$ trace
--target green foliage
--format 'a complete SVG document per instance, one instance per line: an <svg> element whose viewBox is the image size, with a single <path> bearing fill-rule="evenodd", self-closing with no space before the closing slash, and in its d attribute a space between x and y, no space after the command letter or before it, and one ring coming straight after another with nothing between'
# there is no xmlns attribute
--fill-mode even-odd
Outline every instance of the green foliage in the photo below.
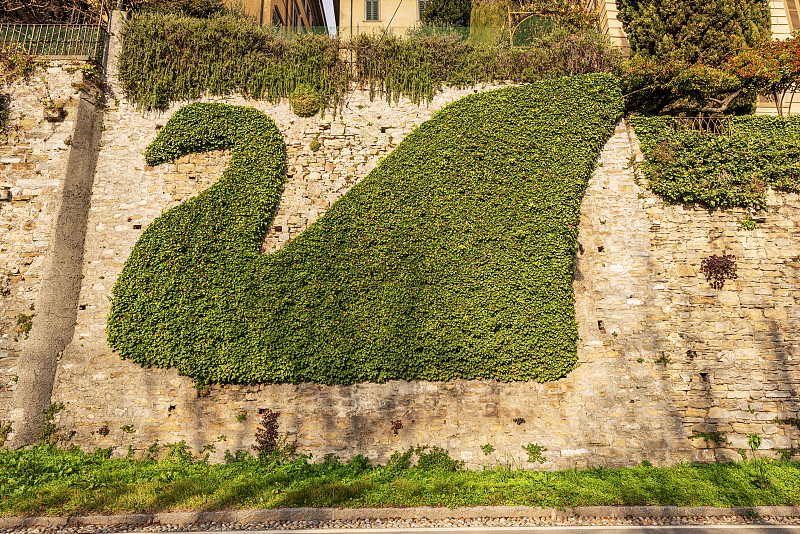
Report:
<svg viewBox="0 0 800 534"><path fill-rule="evenodd" d="M30 332L32 328L32 321L34 316L35 318L35 313L29 314L19 313L17 316L17 323L15 331L24 335L27 340Z"/></svg>
<svg viewBox="0 0 800 534"><path fill-rule="evenodd" d="M770 9L766 0L710 0L702 3L691 0L677 0L670 2L659 0L617 0L618 16L628 37L632 54L646 56L659 61L674 60L718 66L740 49L752 46L761 40L770 36Z"/></svg>
<svg viewBox="0 0 800 534"><path fill-rule="evenodd" d="M538 462L539 463L543 463L547 462L542 453L548 450L544 447L533 443L526 445L522 447L526 452L528 456L527 461L530 463Z"/></svg>
<svg viewBox="0 0 800 534"><path fill-rule="evenodd" d="M715 112L751 113L757 90L740 76L746 69L734 72L727 68L726 62L743 49L752 47L770 36L770 9L766 0L711 0L704 2L681 0L666 2L659 0L617 0L619 15L631 46L631 59L625 65L621 76L629 110L649 114Z"/></svg>
<svg viewBox="0 0 800 534"><path fill-rule="evenodd" d="M560 27L539 37L532 46L526 49L508 49L477 46L452 36L438 37L420 36L411 40L387 35L381 38L363 34L356 37L350 45L354 49L356 65L356 83L369 87L371 95L382 94L389 101L405 96L415 102L430 101L443 85L466 86L499 80L522 79L530 82L564 76L613 71L619 62L619 53L612 49L606 37L593 31L574 33Z"/></svg>
<svg viewBox="0 0 800 534"><path fill-rule="evenodd" d="M750 207L763 208L766 204L766 185L782 191L800 192L800 117L747 117L731 117L732 131L730 136L718 135L674 128L673 119L666 117L636 117L629 119L641 142L641 147L646 159L642 167L651 189L669 201L698 202L713 207Z"/></svg>
<svg viewBox="0 0 800 534"><path fill-rule="evenodd" d="M65 409L65 407L62 402L50 404L43 412L45 421L40 432L40 441L44 444L49 444L57 438L56 433L57 428L53 422L56 414Z"/></svg>
<svg viewBox="0 0 800 534"><path fill-rule="evenodd" d="M725 437L726 431L710 431L706 432L696 432L687 438L691 440L703 438L706 443L706 447L710 447L712 442L716 445L724 444L728 440Z"/></svg>
<svg viewBox="0 0 800 534"><path fill-rule="evenodd" d="M312 87L304 84L300 84L295 88L290 97L290 104L295 114L301 117L310 117L316 114L320 108L320 99Z"/></svg>
<svg viewBox="0 0 800 534"><path fill-rule="evenodd" d="M750 231L754 230L758 228L758 222L753 219L749 216L744 217L739 223L739 228L743 230Z"/></svg>
<svg viewBox="0 0 800 534"><path fill-rule="evenodd" d="M139 12L125 26L119 69L125 91L134 102L146 108L163 108L172 100L199 98L202 93L223 94L239 92L252 97L274 101L289 97L298 85L304 84L314 89L320 98L322 108L334 107L348 85L349 69L340 57L339 41L325 36L302 36L292 40L283 40L266 28L261 28L246 19L229 15L222 15L204 19L152 12Z"/></svg>
<svg viewBox="0 0 800 534"><path fill-rule="evenodd" d="M595 28L597 26L598 20L596 13L587 9L584 2L579 2L572 0L522 0L518 2L515 2L516 6L511 5L513 10L515 8L521 11L538 13L553 20L558 25L568 28L573 31L583 31Z"/></svg>
<svg viewBox="0 0 800 534"><path fill-rule="evenodd" d="M423 446L416 449L418 457L417 468L425 471L440 470L454 472L463 469L464 462L457 460L451 458L446 450L436 446L430 447Z"/></svg>
<svg viewBox="0 0 800 534"><path fill-rule="evenodd" d="M484 454L488 456L488 455L492 454L495 450L495 448L489 443L485 444L480 446L480 447Z"/></svg>
<svg viewBox="0 0 800 534"><path fill-rule="evenodd" d="M755 433L748 433L748 445L752 451L757 450L761 445L761 438L759 434Z"/></svg>
<svg viewBox="0 0 800 534"><path fill-rule="evenodd" d="M443 469L438 465L410 467L413 450L395 456L406 460L375 467L361 455L344 462L332 455L317 463L305 456L289 462L256 459L252 455L240 454L241 461L212 465L195 460L184 444L171 445L165 458L140 460L109 458L110 449L89 453L46 446L15 450L0 449L0 516L108 514L131 512L151 513L175 510L226 510L306 506L376 507L421 506L482 506L498 504L564 508L574 506L627 505L749 507L764 505L797 505L800 501L800 462L757 460L738 463L708 464L681 464L670 467L643 466L624 469L595 469L554 472L503 468L472 471Z"/></svg>
<svg viewBox="0 0 800 534"><path fill-rule="evenodd" d="M134 15L125 27L119 70L127 96L144 108L164 108L170 101L197 98L204 93L221 94L240 92L248 96L276 101L288 98L299 85L309 86L319 96L321 109L334 108L353 83L368 86L373 93L396 99L402 94L415 102L429 101L444 84L460 86L499 80L520 79L532 80L595 72L611 73L619 61L619 53L612 49L606 38L592 31L574 33L560 30L544 36L530 50L514 50L477 47L454 36L429 36L422 30L407 39L386 35L360 35L349 44L324 36L303 36L290 40L281 39L268 29L255 26L251 21L228 15L202 19L152 12L142 12ZM353 54L354 70L346 61L347 51ZM225 43L225 46L210 46L209 43Z"/></svg>
<svg viewBox="0 0 800 534"><path fill-rule="evenodd" d="M232 146L232 164L215 186L157 218L139 239L117 282L108 322L108 342L121 356L146 366L175 367L198 383L273 382L344 384L367 381L479 379L549 381L565 376L576 364L576 338L572 282L580 201L597 157L622 111L617 79L606 75L587 75L472 95L449 105L417 129L370 174L301 235L275 254L261 255L259 250L279 193L286 153L278 129L262 114L249 108L197 103L175 113L145 154L151 166L189 152Z"/></svg>
<svg viewBox="0 0 800 534"><path fill-rule="evenodd" d="M314 152L318 151L321 147L321 143L319 142L318 138L315 137L311 142L309 146L310 150Z"/></svg>
<svg viewBox="0 0 800 534"><path fill-rule="evenodd" d="M136 10L149 10L163 13L176 14L192 17L203 18L208 18L224 11L224 4L222 0L129 0L129 8Z"/></svg>
<svg viewBox="0 0 800 534"><path fill-rule="evenodd" d="M470 18L472 6L471 0L427 0L421 18L422 22L429 26L440 27L457 26L466 27L470 26Z"/></svg>

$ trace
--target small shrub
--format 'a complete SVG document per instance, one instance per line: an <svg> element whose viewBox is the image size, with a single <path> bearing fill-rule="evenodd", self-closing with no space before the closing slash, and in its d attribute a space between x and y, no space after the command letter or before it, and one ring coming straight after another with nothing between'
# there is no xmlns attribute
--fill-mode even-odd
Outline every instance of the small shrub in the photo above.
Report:
<svg viewBox="0 0 800 534"><path fill-rule="evenodd" d="M32 328L32 320L35 314L27 315L23 313L19 313L17 316L17 321L16 332L20 333L24 335L25 339L28 339L30 332Z"/></svg>
<svg viewBox="0 0 800 534"><path fill-rule="evenodd" d="M257 453L259 459L268 459L280 461L285 461L290 459L295 455L296 445L292 443L288 443L288 434L279 435L278 430L278 421L279 413L266 409L262 416L262 420L255 436L256 442L253 448Z"/></svg>
<svg viewBox="0 0 800 534"><path fill-rule="evenodd" d="M418 456L417 468L424 470L441 470L453 472L463 469L464 462L457 460L451 458L446 450L436 446L428 448L424 446L416 449Z"/></svg>
<svg viewBox="0 0 800 534"><path fill-rule="evenodd" d="M739 222L739 228L742 230L750 231L754 230L758 228L758 224L755 220L748 216Z"/></svg>
<svg viewBox="0 0 800 534"><path fill-rule="evenodd" d="M700 272L705 274L707 281L713 289L721 290L724 286L725 280L730 279L732 280L737 278L735 262L736 257L733 255L726 255L718 256L715 254L701 261L701 265Z"/></svg>
<svg viewBox="0 0 800 534"><path fill-rule="evenodd" d="M316 91L312 87L302 84L297 86L290 96L290 104L295 114L301 117L310 117L316 114L320 109L320 99Z"/></svg>
<svg viewBox="0 0 800 534"><path fill-rule="evenodd" d="M488 456L488 455L492 454L495 450L495 449L492 444L487 443L487 444L480 446L480 447L484 454Z"/></svg>
<svg viewBox="0 0 800 534"><path fill-rule="evenodd" d="M523 446L523 448L527 453L528 457L526 462L532 463L536 462L545 464L546 460L542 454L544 452L548 450L544 447L534 443Z"/></svg>
<svg viewBox="0 0 800 534"><path fill-rule="evenodd" d="M314 138L311 142L309 146L311 151L314 152L318 151L320 149L321 145L318 139Z"/></svg>

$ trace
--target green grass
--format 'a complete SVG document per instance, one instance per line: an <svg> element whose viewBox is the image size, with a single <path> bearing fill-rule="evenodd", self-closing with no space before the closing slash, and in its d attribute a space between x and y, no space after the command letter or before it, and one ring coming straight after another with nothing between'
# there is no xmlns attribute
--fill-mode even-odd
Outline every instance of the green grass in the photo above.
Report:
<svg viewBox="0 0 800 534"><path fill-rule="evenodd" d="M71 515L75 514L264 508L309 506L362 507L517 505L558 507L604 505L747 506L800 504L800 463L765 460L718 464L682 464L670 467L601 468L547 472L502 467L480 471L460 471L453 463L428 462L429 467L408 467L404 461L409 455L398 455L385 466L372 467L363 456L344 463L330 457L317 464L304 457L283 463L251 458L235 463L214 465L190 460L181 450L168 459L152 460L108 459L105 453L88 454L40 446L29 450L0 450L0 515ZM440 455L442 451L424 452L421 457Z"/></svg>

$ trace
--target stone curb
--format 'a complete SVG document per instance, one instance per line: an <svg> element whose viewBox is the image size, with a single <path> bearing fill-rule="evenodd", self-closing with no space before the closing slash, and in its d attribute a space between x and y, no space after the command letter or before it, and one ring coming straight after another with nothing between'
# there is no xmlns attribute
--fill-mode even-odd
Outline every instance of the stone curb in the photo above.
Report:
<svg viewBox="0 0 800 534"><path fill-rule="evenodd" d="M131 514L58 517L14 517L0 518L0 528L15 528L37 526L56 527L82 525L100 525L167 524L176 525L194 523L232 523L247 524L274 521L315 521L379 519L417 519L422 518L435 520L483 518L515 518L519 517L552 519L581 518L622 518L629 517L652 518L743 516L749 514L772 517L800 517L800 506L763 506L730 508L663 506L593 506L562 509L519 506L481 506L450 509L442 507L341 509L337 508L292 508L216 511L168 512L149 514Z"/></svg>

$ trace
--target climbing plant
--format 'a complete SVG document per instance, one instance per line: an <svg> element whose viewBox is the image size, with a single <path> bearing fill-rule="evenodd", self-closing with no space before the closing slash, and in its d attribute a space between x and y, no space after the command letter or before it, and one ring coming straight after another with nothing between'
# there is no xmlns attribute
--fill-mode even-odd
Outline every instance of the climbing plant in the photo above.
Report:
<svg viewBox="0 0 800 534"><path fill-rule="evenodd" d="M620 61L619 53L612 49L606 37L590 30L575 32L560 29L541 36L533 47L524 50L478 46L452 35L431 35L423 29L405 39L390 35L358 35L351 43L323 36L301 36L287 41L268 29L254 26L251 21L230 15L219 15L204 19L154 12L139 12L125 26L119 73L128 97L143 108L164 108L170 101L197 98L204 93L225 94L240 92L251 97L276 101L287 98L300 86L308 87L318 96L322 110L334 108L354 84L369 87L373 96L384 95L390 100L405 96L418 103L428 101L446 85L464 86L485 82L523 79L532 81L560 76L597 72L611 73Z"/></svg>
<svg viewBox="0 0 800 534"><path fill-rule="evenodd" d="M767 185L781 191L800 192L800 117L767 117L743 116L731 118L731 135L717 135L690 130L677 129L673 119L668 117L636 117L629 119L641 142L641 148L646 157L643 170L651 189L669 201L697 202L713 207L765 207Z"/></svg>
<svg viewBox="0 0 800 534"><path fill-rule="evenodd" d="M397 379L437 380L491 378L502 380L556 380L575 366L577 329L574 317L572 279L580 201L599 152L623 111L617 80L609 75L586 75L471 95L448 106L409 135L382 163L301 235L274 254L261 255L259 251L277 197L284 154L279 132L266 117L251 109L198 103L178 110L146 152L151 166L191 151L232 146L232 162L218 185L158 217L139 239L115 287L108 323L108 341L121 356L147 366L174 367L202 384L213 382L310 382L336 384Z"/></svg>

